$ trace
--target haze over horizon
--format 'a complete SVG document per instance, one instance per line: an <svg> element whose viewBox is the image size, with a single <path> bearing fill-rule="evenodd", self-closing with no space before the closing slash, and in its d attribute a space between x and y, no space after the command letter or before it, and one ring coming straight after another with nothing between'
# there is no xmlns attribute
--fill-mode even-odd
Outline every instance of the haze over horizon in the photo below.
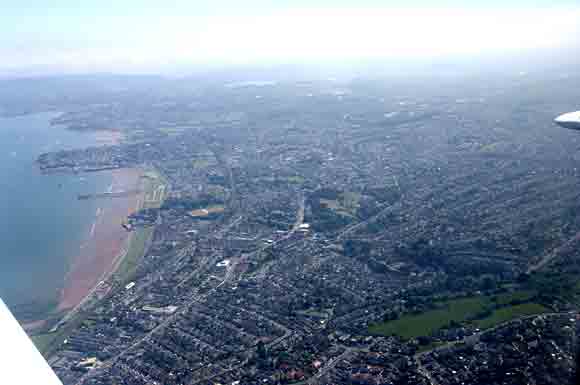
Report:
<svg viewBox="0 0 580 385"><path fill-rule="evenodd" d="M22 0L5 2L0 9L0 213L0 327L14 335L13 317L36 346L38 363L17 355L21 340L0 346L0 384L48 384L44 376L28 379L41 365L59 385L299 385L434 385L580 384L580 0Z"/></svg>
<svg viewBox="0 0 580 385"><path fill-rule="evenodd" d="M474 2L469 8L456 1L437 2L421 1L406 2L350 1L329 2L324 0L284 2L252 1L243 4L224 0L195 4L182 0L162 3L156 1L84 2L80 5L68 0L49 5L40 0L33 0L22 4L5 6L0 17L0 54L4 59L0 65L0 75L105 72L141 73L146 72L170 73L205 68L228 68L235 66L294 64L354 64L373 61L423 62L427 61L472 60L495 58L540 56L544 58L571 47L577 48L579 8L573 1L547 2Z"/></svg>

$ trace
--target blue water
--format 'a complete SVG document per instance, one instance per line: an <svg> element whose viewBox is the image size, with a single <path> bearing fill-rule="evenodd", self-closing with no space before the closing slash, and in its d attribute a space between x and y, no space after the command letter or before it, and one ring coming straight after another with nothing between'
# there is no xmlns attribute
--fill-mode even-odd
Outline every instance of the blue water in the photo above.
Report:
<svg viewBox="0 0 580 385"><path fill-rule="evenodd" d="M50 126L49 121L56 114L44 113L13 118L0 118L0 296L22 319L35 318L34 312L47 308L56 302L71 260L78 255L80 245L87 236L95 216L96 201L80 201L76 199L77 194L104 191L110 183L110 175L104 173L84 175L41 175L34 162L41 152L94 145L94 138L89 134L74 132L59 126Z"/></svg>

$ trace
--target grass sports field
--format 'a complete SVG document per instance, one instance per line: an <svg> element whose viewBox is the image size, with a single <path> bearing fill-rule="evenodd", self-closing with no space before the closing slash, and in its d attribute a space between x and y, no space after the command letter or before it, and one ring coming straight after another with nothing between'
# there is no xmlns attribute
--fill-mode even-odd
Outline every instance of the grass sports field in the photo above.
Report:
<svg viewBox="0 0 580 385"><path fill-rule="evenodd" d="M395 335L405 339L415 338L421 336L428 336L440 329L448 327L450 323L469 323L479 328L484 329L521 316L544 313L549 310L543 306L534 302L511 304L515 301L520 302L530 301L535 293L523 291L496 296L481 296L449 300L437 304L436 308L422 313L405 315L396 320L376 324L369 326L369 333L377 335ZM477 315L488 313L479 319Z"/></svg>

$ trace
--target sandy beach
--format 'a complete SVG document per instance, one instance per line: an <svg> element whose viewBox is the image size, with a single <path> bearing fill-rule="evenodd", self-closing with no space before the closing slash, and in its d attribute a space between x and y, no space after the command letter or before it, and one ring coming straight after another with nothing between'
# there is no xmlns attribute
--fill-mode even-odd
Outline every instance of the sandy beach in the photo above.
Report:
<svg viewBox="0 0 580 385"><path fill-rule="evenodd" d="M95 213L95 220L87 234L87 238L80 247L78 255L72 259L70 269L65 279L65 283L60 295L58 310L62 311L71 309L78 305L104 277L115 267L118 257L126 249L130 234L122 228L122 224L128 215L138 209L142 198L141 194L133 196L109 199L103 199ZM141 170L135 169L112 170L113 176L110 190L114 191L134 189L138 189L140 182Z"/></svg>

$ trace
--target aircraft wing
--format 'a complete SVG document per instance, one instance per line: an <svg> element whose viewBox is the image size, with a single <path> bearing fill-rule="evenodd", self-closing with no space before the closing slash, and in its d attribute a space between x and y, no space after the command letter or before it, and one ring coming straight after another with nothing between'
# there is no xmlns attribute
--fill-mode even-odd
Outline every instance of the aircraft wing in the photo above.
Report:
<svg viewBox="0 0 580 385"><path fill-rule="evenodd" d="M1 299L0 300L0 383L8 385L32 384L37 385L63 385L60 381L33 343Z"/></svg>
<svg viewBox="0 0 580 385"><path fill-rule="evenodd" d="M557 117L554 121L554 122L562 127L571 129L580 130L580 111L575 111L577 112L572 112L561 115Z"/></svg>

